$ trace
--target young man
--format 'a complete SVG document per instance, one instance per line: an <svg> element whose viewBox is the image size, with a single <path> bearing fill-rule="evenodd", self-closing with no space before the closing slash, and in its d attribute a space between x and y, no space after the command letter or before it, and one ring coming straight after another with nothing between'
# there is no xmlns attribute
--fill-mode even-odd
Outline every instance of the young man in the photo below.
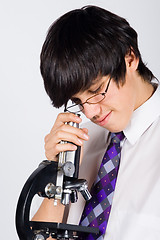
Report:
<svg viewBox="0 0 160 240"><path fill-rule="evenodd" d="M124 137L120 144L121 150L121 160L110 214L105 232L96 239L115 240L139 240L143 239L152 240L159 240L160 230L160 161L159 157L160 115L160 89L152 73L143 62L137 44L137 34L125 19L103 9L93 6L89 6L72 11L59 18L50 28L41 52L41 71L44 81L45 88L55 107L65 106L67 112L59 114L50 133L45 138L46 157L50 160L56 160L58 154L62 151L75 150L75 145L69 143L65 144L59 144L62 139L84 147L82 163L80 169L80 177L88 179L90 189L96 179L103 156L111 140L110 137L111 133L117 133L123 131ZM53 201L45 199L33 220L56 221L62 221L64 208L60 203L57 207L53 207ZM69 223L79 224L85 203L83 199L79 198L78 203L71 205L68 218ZM78 111L82 111L92 123L86 124L86 128L78 129L65 124L70 121L81 123L81 118L75 115ZM68 105L70 99L73 105Z"/></svg>

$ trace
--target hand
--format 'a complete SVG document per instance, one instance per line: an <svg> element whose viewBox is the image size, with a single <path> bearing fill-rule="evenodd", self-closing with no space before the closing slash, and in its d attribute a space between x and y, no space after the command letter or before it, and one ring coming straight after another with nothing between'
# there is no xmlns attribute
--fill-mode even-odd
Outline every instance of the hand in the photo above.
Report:
<svg viewBox="0 0 160 240"><path fill-rule="evenodd" d="M67 151L73 151L77 149L77 147L74 144L79 145L77 146L82 146L84 140L89 140L88 131L86 128L80 129L64 123L68 122L72 122L79 123L82 121L81 118L76 115L72 113L60 113L57 117L53 127L48 135L46 135L45 140L45 153L48 160L53 160L54 162L57 158L57 156L60 152ZM68 141L72 143L59 144L63 140L64 141Z"/></svg>

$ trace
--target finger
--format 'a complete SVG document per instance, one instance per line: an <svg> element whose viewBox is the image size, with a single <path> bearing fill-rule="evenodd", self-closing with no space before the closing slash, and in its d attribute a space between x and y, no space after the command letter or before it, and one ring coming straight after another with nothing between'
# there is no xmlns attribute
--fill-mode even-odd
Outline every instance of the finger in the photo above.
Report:
<svg viewBox="0 0 160 240"><path fill-rule="evenodd" d="M88 134L88 129L86 128L82 128L83 131L87 134Z"/></svg>
<svg viewBox="0 0 160 240"><path fill-rule="evenodd" d="M59 143L59 145L58 143L54 149L52 148L48 149L45 153L46 156L48 160L57 160L57 157L56 157L60 152L69 151L73 151L77 150L77 146L73 144L69 143L63 143L65 144Z"/></svg>
<svg viewBox="0 0 160 240"><path fill-rule="evenodd" d="M83 129L68 125L69 124L64 124L64 125L60 127L57 131L58 132L62 132L60 131L66 132L70 134L74 134L75 135L79 138L84 140L88 140L89 138L88 133L87 135L85 131L88 131L86 130L84 131ZM55 133L56 135L56 132Z"/></svg>
<svg viewBox="0 0 160 240"><path fill-rule="evenodd" d="M57 144L56 149L58 153L63 152L69 151L73 151L77 150L77 146L71 143L66 142L66 143L61 144L63 143L61 143Z"/></svg>
<svg viewBox="0 0 160 240"><path fill-rule="evenodd" d="M71 122L80 123L82 120L80 117L72 113L62 113L58 114L57 118L53 127L51 130L52 131L56 128L57 128L67 122Z"/></svg>
<svg viewBox="0 0 160 240"><path fill-rule="evenodd" d="M79 145L78 141L81 143L79 140L86 140L86 142L89 138L88 134L86 134L83 130L83 129L76 128L69 125L64 124L64 125L57 129L58 130L50 133L51 134L46 135L45 139L44 139L46 144L53 145L60 142L62 140L74 142L74 143Z"/></svg>
<svg viewBox="0 0 160 240"><path fill-rule="evenodd" d="M65 147L61 149L61 146L59 149L59 145L65 145L67 144L60 144L62 140L66 142L74 143L75 145L82 146L83 142L83 140L79 138L74 134L66 132L60 131L59 130L56 134L55 133L53 138L50 133L49 138L48 136L49 140L47 141L45 141L45 146L46 156L50 155L55 156L62 150L66 150L65 146ZM73 144L67 146L72 146L68 149L67 147L67 150L75 150L75 148Z"/></svg>
<svg viewBox="0 0 160 240"><path fill-rule="evenodd" d="M80 137L71 132L62 131L58 131L55 135L55 137L56 143L60 143L61 141L65 141L73 143L77 145L80 145L80 147L83 143L83 138ZM50 143L51 145L51 142Z"/></svg>

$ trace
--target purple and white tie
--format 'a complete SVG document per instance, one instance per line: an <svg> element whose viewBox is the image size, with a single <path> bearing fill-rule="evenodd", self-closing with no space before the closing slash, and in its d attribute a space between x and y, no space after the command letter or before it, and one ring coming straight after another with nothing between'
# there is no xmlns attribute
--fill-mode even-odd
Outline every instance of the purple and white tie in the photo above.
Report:
<svg viewBox="0 0 160 240"><path fill-rule="evenodd" d="M90 201L86 202L82 215L80 222L80 225L99 228L99 234L95 235L89 234L85 240L103 240L107 225L111 209L112 201L116 183L118 172L120 160L120 154L121 150L120 145L120 141L124 139L124 135L122 131L118 133L111 133L111 140L109 145L106 151L104 156L98 173L97 178L93 185L91 189L91 193L92 197Z"/></svg>

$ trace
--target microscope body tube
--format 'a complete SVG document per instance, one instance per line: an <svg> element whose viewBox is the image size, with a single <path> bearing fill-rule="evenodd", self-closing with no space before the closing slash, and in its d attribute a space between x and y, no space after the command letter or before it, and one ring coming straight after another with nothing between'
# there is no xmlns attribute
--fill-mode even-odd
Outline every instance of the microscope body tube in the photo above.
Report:
<svg viewBox="0 0 160 240"><path fill-rule="evenodd" d="M77 150L76 151L72 151L60 152L58 158L58 169L56 183L56 187L59 188L59 191L55 194L54 199L57 200L61 200L61 203L65 205L68 205L72 198L72 202L76 202L77 200L77 194L73 192L77 191L75 190L67 189L65 188L66 184L77 180L78 178L79 170L79 166L81 147L79 146L77 146ZM71 122L67 123L66 121L66 124L68 124L71 126L79 128L79 124L77 123ZM64 144L68 142L66 141L61 141L60 145L61 144ZM75 195L75 199L74 197Z"/></svg>
<svg viewBox="0 0 160 240"><path fill-rule="evenodd" d="M62 204L67 205L71 202L73 203L77 201L78 200L78 196L77 192L80 192L86 201L88 201L91 197L91 196L88 190L88 184L86 180L82 179L78 179L79 171L79 165L80 159L81 147L77 145L77 150L73 151L60 152L59 157L59 162L58 160L59 171L57 174L57 185L56 183L57 187L59 182L60 184L60 188L64 189L61 191L59 195L62 195L60 196L61 202ZM79 124L72 122L71 122L65 124L68 124L71 126L79 128ZM61 144L65 144L67 142L61 141ZM54 197L58 199L58 195Z"/></svg>
<svg viewBox="0 0 160 240"><path fill-rule="evenodd" d="M80 157L81 147L79 146L77 146L77 150L75 151L71 151L61 152L59 155L59 162L58 166L63 168L64 175L75 179L78 179L79 169L79 165ZM79 124L74 122L68 122L70 123L65 123L73 127L75 127L79 128ZM62 144L68 143L65 141L61 141L61 145Z"/></svg>

